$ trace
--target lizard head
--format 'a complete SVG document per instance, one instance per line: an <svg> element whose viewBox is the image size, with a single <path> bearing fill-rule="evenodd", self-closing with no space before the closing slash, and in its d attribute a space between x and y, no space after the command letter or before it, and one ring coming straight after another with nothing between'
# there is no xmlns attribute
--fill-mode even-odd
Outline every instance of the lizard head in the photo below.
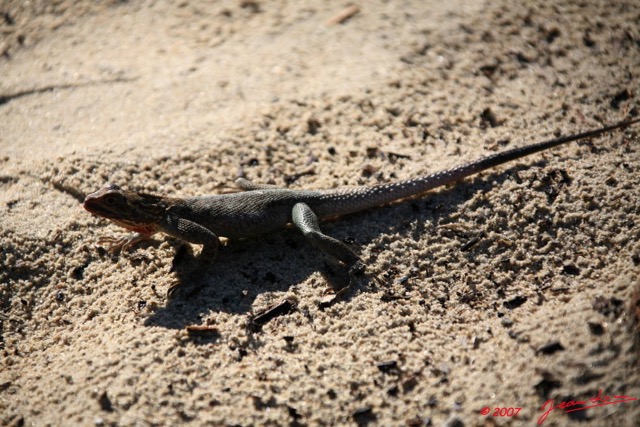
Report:
<svg viewBox="0 0 640 427"><path fill-rule="evenodd" d="M167 199L158 196L126 190L114 184L107 184L97 191L86 196L82 206L89 212L97 216L108 219L117 224L130 230L145 234L152 234L157 229L157 225L167 207Z"/></svg>

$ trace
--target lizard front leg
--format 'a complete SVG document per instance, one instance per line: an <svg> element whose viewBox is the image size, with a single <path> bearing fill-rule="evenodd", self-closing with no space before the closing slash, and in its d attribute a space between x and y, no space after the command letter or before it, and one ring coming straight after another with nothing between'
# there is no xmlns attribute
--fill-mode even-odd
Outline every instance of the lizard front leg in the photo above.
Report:
<svg viewBox="0 0 640 427"><path fill-rule="evenodd" d="M210 230L203 226L195 222L173 215L168 215L161 224L161 229L166 233L190 243L204 245L200 257L200 262L210 262L214 260L217 254L220 243L218 236Z"/></svg>
<svg viewBox="0 0 640 427"><path fill-rule="evenodd" d="M217 254L220 243L218 236L210 230L203 226L195 222L173 215L168 215L161 223L162 230L166 233L190 243L203 245L199 260L200 264L204 265L213 261ZM167 296L169 300L174 300L187 297L198 290L202 283L200 275L196 274L199 269L197 269L186 274L178 274L179 278L175 283L170 286L167 292Z"/></svg>
<svg viewBox="0 0 640 427"><path fill-rule="evenodd" d="M362 273L365 267L358 255L351 250L348 246L338 240L323 233L320 229L317 217L308 205L304 203L298 203L293 207L292 214L292 222L303 234L306 239L315 247L319 249L333 260L345 265L350 276Z"/></svg>

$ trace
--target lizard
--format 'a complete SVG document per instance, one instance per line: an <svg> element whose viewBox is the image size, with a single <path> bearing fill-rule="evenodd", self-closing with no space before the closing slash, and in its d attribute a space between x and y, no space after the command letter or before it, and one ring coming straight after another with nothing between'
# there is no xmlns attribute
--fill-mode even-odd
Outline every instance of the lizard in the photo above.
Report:
<svg viewBox="0 0 640 427"><path fill-rule="evenodd" d="M183 198L162 196L124 189L116 184L107 184L97 191L86 196L82 206L90 212L135 233L120 239L109 237L98 239L100 244L108 243L110 252L125 251L161 231L184 241L203 246L199 257L202 262L213 261L221 244L219 238L236 239L251 238L280 230L291 224L299 229L308 242L326 255L330 261L345 268L350 277L363 272L365 267L359 256L343 242L325 234L320 229L319 222L392 203L420 197L434 188L453 183L490 168L571 142L599 136L640 122L640 118L584 132L565 136L500 152L432 174L373 186L324 190L305 190L281 188L273 185L257 184L243 178L237 178L236 183L242 191L224 194Z"/></svg>

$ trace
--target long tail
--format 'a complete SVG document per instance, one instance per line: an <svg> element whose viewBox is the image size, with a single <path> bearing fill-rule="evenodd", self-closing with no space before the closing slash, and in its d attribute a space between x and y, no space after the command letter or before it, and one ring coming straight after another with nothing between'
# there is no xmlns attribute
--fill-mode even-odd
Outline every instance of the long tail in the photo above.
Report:
<svg viewBox="0 0 640 427"><path fill-rule="evenodd" d="M420 196L434 188L452 183L477 173L520 158L570 142L601 135L617 129L622 129L640 122L640 118L577 134L565 136L501 152L436 173L415 178L369 187L361 187L350 189L340 189L326 193L313 209L320 218L327 218L344 215L405 199Z"/></svg>

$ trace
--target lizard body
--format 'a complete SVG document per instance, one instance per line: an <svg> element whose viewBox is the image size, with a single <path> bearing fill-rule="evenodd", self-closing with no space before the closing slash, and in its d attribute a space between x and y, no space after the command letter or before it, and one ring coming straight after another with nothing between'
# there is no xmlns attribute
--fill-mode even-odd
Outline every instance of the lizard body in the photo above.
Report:
<svg viewBox="0 0 640 427"><path fill-rule="evenodd" d="M443 171L415 178L375 186L330 190L299 190L278 188L274 186L255 184L242 178L235 181L244 192L185 198L172 198L131 191L109 183L96 192L86 196L83 206L88 211L137 233L130 237L121 239L101 238L100 243L112 243L111 250L126 249L158 232L163 232L191 243L203 245L201 259L212 260L216 255L219 245L219 236L234 239L252 237L277 231L291 224L297 227L311 244L339 263L345 265L350 273L361 271L364 267L359 258L350 248L340 241L322 233L319 227L319 220L334 218L394 202L421 196L433 188L452 183L489 168L573 141L593 137L640 122L640 118L582 133L566 136L501 152Z"/></svg>

